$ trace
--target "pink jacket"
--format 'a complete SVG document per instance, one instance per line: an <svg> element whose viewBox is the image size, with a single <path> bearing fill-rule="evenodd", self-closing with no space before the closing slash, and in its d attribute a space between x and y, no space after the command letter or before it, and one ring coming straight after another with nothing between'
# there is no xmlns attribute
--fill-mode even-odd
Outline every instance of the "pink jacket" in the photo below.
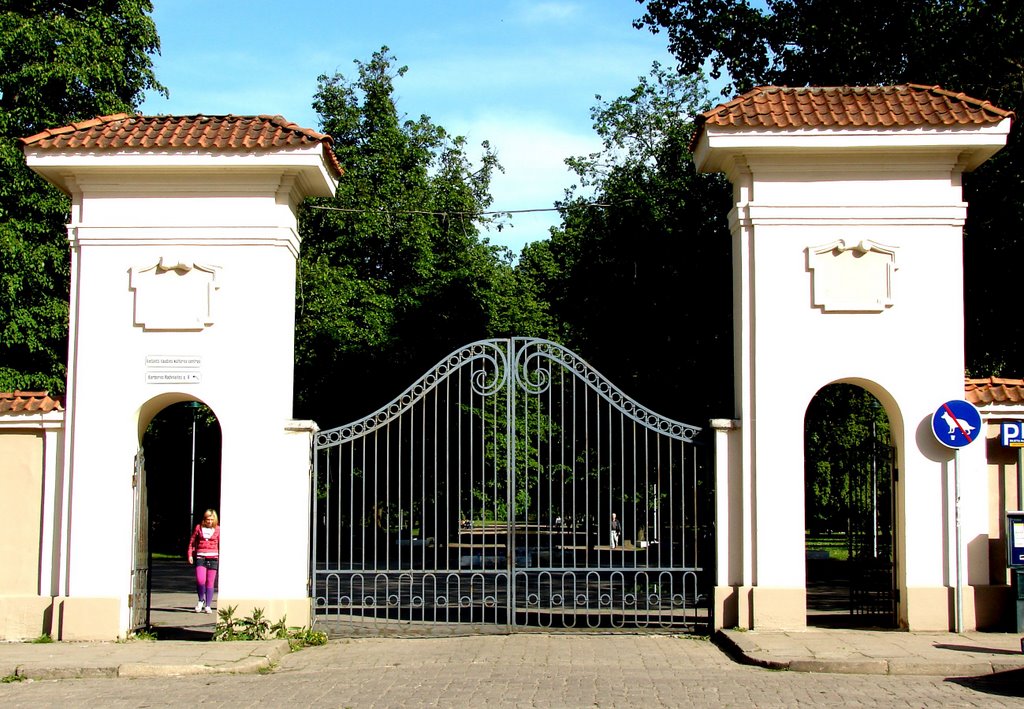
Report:
<svg viewBox="0 0 1024 709"><path fill-rule="evenodd" d="M219 542L220 530L219 525L213 528L213 535L208 539L204 538L201 530L201 526L197 524L189 542L188 551L187 556L219 557Z"/></svg>

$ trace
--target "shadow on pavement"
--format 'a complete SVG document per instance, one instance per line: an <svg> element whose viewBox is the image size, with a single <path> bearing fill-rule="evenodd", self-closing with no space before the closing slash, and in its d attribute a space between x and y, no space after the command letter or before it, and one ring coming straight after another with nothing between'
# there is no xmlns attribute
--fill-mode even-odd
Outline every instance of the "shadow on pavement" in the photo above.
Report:
<svg viewBox="0 0 1024 709"><path fill-rule="evenodd" d="M211 641L216 621L216 614L195 613L196 593L193 567L182 559L154 559L151 564L150 573L151 592L150 597L150 625L158 640L182 640Z"/></svg>
<svg viewBox="0 0 1024 709"><path fill-rule="evenodd" d="M957 684L975 691L1007 697L1024 697L1024 668L975 677L961 678L949 678L945 681Z"/></svg>
<svg viewBox="0 0 1024 709"><path fill-rule="evenodd" d="M970 645L950 644L935 644L934 647L942 649L965 652L994 654L1009 655L1018 655L1022 653L1015 650L1011 650Z"/></svg>

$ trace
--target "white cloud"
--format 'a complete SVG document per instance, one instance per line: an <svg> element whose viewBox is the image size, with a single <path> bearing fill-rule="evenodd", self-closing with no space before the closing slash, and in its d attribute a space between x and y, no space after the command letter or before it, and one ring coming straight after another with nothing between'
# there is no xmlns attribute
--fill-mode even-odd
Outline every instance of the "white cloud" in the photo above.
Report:
<svg viewBox="0 0 1024 709"><path fill-rule="evenodd" d="M451 127L467 136L471 146L488 139L495 149L505 172L495 174L492 180L493 210L527 210L552 208L555 201L564 198L565 189L571 185L574 177L564 163L565 158L592 152L600 147L599 139L593 134L575 132L562 128L557 120L541 114L518 113L482 115L464 124ZM558 212L534 212L513 215L511 219L512 228L490 233L491 240L509 247L517 253L525 243L548 237L548 228L559 223Z"/></svg>
<svg viewBox="0 0 1024 709"><path fill-rule="evenodd" d="M575 16L581 9L579 4L564 2L527 2L518 7L518 19L529 24L537 24L553 22L562 22Z"/></svg>

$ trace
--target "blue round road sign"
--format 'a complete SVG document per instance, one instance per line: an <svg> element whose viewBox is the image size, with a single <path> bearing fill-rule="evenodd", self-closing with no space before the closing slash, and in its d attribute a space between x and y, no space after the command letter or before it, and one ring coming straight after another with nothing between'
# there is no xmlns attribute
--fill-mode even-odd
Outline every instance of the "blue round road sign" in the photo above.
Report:
<svg viewBox="0 0 1024 709"><path fill-rule="evenodd" d="M932 418L932 430L935 437L940 443L949 448L960 448L966 446L982 435L980 412L969 402L962 400L950 400L939 406Z"/></svg>

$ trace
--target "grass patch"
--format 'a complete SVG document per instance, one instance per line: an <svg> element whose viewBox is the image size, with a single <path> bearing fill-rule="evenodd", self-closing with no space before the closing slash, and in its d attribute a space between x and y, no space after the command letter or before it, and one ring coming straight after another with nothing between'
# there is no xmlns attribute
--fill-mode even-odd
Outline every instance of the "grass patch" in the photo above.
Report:
<svg viewBox="0 0 1024 709"><path fill-rule="evenodd" d="M22 676L15 674L0 677L0 683L12 683L25 681L26 678Z"/></svg>
<svg viewBox="0 0 1024 709"><path fill-rule="evenodd" d="M41 635L31 641L31 643L38 644L42 644L53 643L54 641L51 636L47 633L42 633Z"/></svg>
<svg viewBox="0 0 1024 709"><path fill-rule="evenodd" d="M847 560L849 557L849 544L846 534L835 534L809 535L805 536L805 550L814 552L827 553L829 559L836 560Z"/></svg>
<svg viewBox="0 0 1024 709"><path fill-rule="evenodd" d="M150 630L138 630L128 636L125 642L134 641L140 641L149 642L157 640L157 632Z"/></svg>

